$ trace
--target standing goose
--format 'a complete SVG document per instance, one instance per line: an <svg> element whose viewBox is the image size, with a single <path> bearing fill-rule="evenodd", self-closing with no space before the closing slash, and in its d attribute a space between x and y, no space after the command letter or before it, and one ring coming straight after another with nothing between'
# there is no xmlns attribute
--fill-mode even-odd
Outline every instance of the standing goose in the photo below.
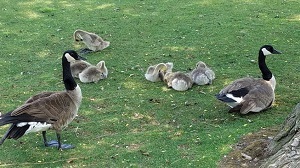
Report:
<svg viewBox="0 0 300 168"><path fill-rule="evenodd" d="M65 87L66 91L54 92L43 92L39 94L35 95L28 99L25 103L14 110L0 116L0 126L8 124L12 124L8 130L0 141L0 146L7 139L17 139L21 137L25 134L32 132L37 132L42 131L42 134L45 146L57 147L59 149L67 149L75 147L68 144L61 144L61 135L62 129L66 127L75 117L80 106L82 98L81 89L76 83L74 79L71 74L70 63L81 58L74 50L69 50L64 53L62 58L63 80ZM55 129L57 137L57 141L51 141L47 142L46 135L46 131L49 129Z"/></svg>
<svg viewBox="0 0 300 168"><path fill-rule="evenodd" d="M94 65L88 67L79 74L79 78L81 82L85 83L89 83L92 82L97 83L99 80L107 78L108 72L108 70L106 66L105 65L105 61L100 61L96 66L92 66Z"/></svg>
<svg viewBox="0 0 300 168"><path fill-rule="evenodd" d="M215 78L215 73L209 68L207 66L204 62L200 61L196 64L196 68L190 73L190 75L192 79L195 84L200 85L212 84L212 80L216 79Z"/></svg>
<svg viewBox="0 0 300 168"><path fill-rule="evenodd" d="M82 52L87 52L85 53L92 52L93 52L105 49L106 48L110 45L110 42L106 41L104 41L101 37L96 34L81 30L76 30L73 34L74 40L77 41L83 41L83 42L87 47L87 48L82 50Z"/></svg>
<svg viewBox="0 0 300 168"><path fill-rule="evenodd" d="M70 66L71 68L71 72L73 77L79 78L79 75L78 77L79 73L80 73L85 69L90 66L92 65L86 61L82 60L77 60L73 62L71 62Z"/></svg>
<svg viewBox="0 0 300 168"><path fill-rule="evenodd" d="M275 91L274 93L276 82L275 78L266 65L265 60L266 56L273 54L282 54L271 46L269 45L265 45L260 48L259 52L258 61L259 68L262 74L262 78L255 78L247 77L235 80L229 85L222 89L216 96L216 98L225 103L231 107L230 112L238 111L242 114L246 114L250 112L259 112L271 106L275 99Z"/></svg>
<svg viewBox="0 0 300 168"><path fill-rule="evenodd" d="M167 85L168 87L172 87L174 90L181 91L185 91L192 87L193 83L193 82L189 75L186 74L182 72L167 72L164 76L164 82L168 84Z"/></svg>

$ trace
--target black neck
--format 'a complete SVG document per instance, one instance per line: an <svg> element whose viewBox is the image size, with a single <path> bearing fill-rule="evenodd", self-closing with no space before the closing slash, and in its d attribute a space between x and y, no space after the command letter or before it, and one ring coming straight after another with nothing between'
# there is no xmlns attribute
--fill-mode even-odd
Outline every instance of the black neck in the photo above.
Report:
<svg viewBox="0 0 300 168"><path fill-rule="evenodd" d="M70 64L64 56L62 59L63 76L63 80L66 90L73 90L75 89L77 85L73 77L72 76L70 66Z"/></svg>
<svg viewBox="0 0 300 168"><path fill-rule="evenodd" d="M265 61L266 56L265 56L261 50L259 52L258 60L260 71L261 69L262 76L264 80L270 80L272 78L272 74L270 70L268 68Z"/></svg>

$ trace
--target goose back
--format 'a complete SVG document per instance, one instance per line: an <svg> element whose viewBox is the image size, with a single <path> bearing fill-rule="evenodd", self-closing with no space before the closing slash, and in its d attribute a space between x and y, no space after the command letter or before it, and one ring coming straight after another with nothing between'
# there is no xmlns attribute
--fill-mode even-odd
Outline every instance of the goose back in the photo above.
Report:
<svg viewBox="0 0 300 168"><path fill-rule="evenodd" d="M82 60L75 60L77 61L73 62L70 64L72 76L78 78L79 76L78 77L79 73L80 73L85 69L90 66L92 65L86 61Z"/></svg>
<svg viewBox="0 0 300 168"><path fill-rule="evenodd" d="M83 41L83 42L90 50L95 51L102 50L106 48L110 45L110 42L106 41L104 41L101 37L94 33L91 33L86 31L80 30L76 30L73 35L75 41Z"/></svg>
<svg viewBox="0 0 300 168"><path fill-rule="evenodd" d="M200 61L196 64L196 68L195 69L191 71L190 75L192 79L195 84L200 85L212 84L212 82L215 78L215 74L211 69L207 67L205 63L201 61Z"/></svg>
<svg viewBox="0 0 300 168"><path fill-rule="evenodd" d="M168 72L170 73L166 73L164 77L164 81L166 82L168 87L172 87L174 90L181 91L185 91L192 87L193 83L192 79L186 74L182 72Z"/></svg>
<svg viewBox="0 0 300 168"><path fill-rule="evenodd" d="M91 66L82 71L79 75L79 77L80 81L84 83L88 83L92 82L96 83L100 80L107 78L108 72L107 67L106 69L105 63L104 61L100 61L96 66Z"/></svg>

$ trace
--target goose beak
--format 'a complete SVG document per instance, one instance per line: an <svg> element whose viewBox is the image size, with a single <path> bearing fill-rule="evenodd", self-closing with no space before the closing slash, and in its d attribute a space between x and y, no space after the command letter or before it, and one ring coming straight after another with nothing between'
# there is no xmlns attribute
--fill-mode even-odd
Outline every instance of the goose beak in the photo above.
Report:
<svg viewBox="0 0 300 168"><path fill-rule="evenodd" d="M273 54L283 54L279 51L274 49L272 53Z"/></svg>

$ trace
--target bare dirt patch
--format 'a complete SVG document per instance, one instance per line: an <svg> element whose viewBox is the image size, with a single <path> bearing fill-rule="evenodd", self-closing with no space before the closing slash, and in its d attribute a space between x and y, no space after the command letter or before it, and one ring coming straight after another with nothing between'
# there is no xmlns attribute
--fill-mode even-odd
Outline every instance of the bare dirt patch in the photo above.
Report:
<svg viewBox="0 0 300 168"><path fill-rule="evenodd" d="M265 155L268 143L269 143L273 136L277 134L279 129L277 128L264 128L257 132L251 133L250 133L242 137L238 143L233 146L233 150L227 155L219 162L219 167L222 168L253 168L258 167L262 164L261 161L266 157Z"/></svg>

